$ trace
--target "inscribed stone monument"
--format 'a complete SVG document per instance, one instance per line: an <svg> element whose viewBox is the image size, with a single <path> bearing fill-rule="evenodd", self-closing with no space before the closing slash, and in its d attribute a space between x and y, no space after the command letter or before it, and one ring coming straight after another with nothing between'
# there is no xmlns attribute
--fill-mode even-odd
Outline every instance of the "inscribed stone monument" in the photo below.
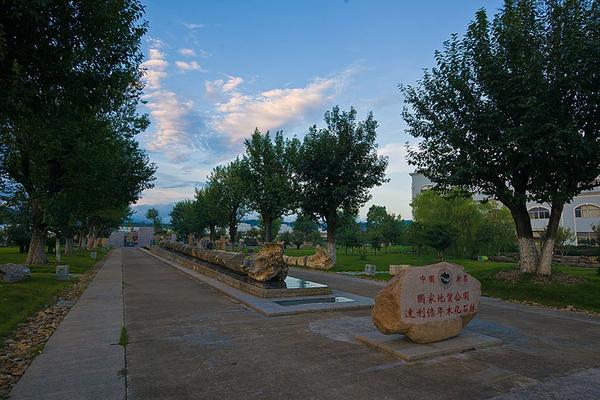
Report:
<svg viewBox="0 0 600 400"><path fill-rule="evenodd" d="M372 313L373 322L379 331L385 334L392 334L399 333L404 334L411 340L417 343L429 343L444 340L458 335L474 316L478 312L481 292L479 281L464 271L463 266L443 262L429 266L410 268L402 268L386 287L379 292L375 299L375 303Z"/></svg>

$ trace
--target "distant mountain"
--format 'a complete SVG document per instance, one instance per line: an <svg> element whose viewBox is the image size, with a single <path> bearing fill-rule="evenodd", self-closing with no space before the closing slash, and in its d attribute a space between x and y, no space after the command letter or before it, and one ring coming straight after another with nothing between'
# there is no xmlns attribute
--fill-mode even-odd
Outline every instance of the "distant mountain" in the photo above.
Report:
<svg viewBox="0 0 600 400"><path fill-rule="evenodd" d="M148 209L153 208L157 209L159 213L162 223L166 224L170 224L170 214L174 206L173 202L168 204L140 205L135 205L131 207L134 212L132 219L135 222L148 222L145 216Z"/></svg>

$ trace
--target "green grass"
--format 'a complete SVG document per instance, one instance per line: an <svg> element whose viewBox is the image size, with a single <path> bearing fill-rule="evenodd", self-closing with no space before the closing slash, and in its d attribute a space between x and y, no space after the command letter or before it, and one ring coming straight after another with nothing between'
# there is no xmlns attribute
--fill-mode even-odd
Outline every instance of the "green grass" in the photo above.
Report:
<svg viewBox="0 0 600 400"><path fill-rule="evenodd" d="M546 284L535 283L533 276L521 275L514 283L499 279L495 276L500 271L516 269L516 263L483 262L467 259L455 259L449 258L447 261L464 266L466 271L480 280L482 284L482 293L487 296L510 300L529 301L555 307L573 306L579 309L600 312L600 276L595 269L557 266L553 266L553 274L565 274L578 277L583 282L575 284L552 283ZM378 271L389 271L389 265L405 264L415 266L429 265L438 261L434 255L417 255L398 252L385 254L382 250L376 254L368 253L366 260L361 260L358 253L350 254L345 254L344 249L338 249L337 258L337 264L331 271L363 271L365 264L375 264ZM289 249L284 253L291 256L303 256L313 254L315 250L307 249ZM392 278L389 274L377 274L373 279L382 280L388 280ZM398 251L403 249L392 249Z"/></svg>
<svg viewBox="0 0 600 400"><path fill-rule="evenodd" d="M127 346L128 342L128 334L127 329L124 325L123 327L122 325L120 333L119 345L124 347Z"/></svg>
<svg viewBox="0 0 600 400"><path fill-rule="evenodd" d="M66 281L56 280L54 276L56 263L55 256L49 256L49 264L31 267L32 277L17 283L0 283L0 345L8 333L14 329L16 325L46 306L51 302L53 298L66 288L74 284L76 280ZM71 273L83 273L90 270L94 263L101 259L105 252L97 250L97 260L91 259L88 251L78 251L69 256L62 256L60 264L69 264ZM18 247L2 247L0 251L0 264L11 263L24 263L26 254L18 254Z"/></svg>

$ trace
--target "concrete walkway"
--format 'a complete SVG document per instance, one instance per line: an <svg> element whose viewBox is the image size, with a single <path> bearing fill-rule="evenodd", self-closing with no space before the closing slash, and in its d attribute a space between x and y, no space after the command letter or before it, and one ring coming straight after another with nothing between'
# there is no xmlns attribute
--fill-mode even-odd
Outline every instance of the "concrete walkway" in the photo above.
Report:
<svg viewBox="0 0 600 400"><path fill-rule="evenodd" d="M597 348L600 341L600 318L484 299L480 313L467 329L502 339L505 345L498 348L460 354L409 364L356 343L353 336L371 325L369 310L308 314L268 318L253 311L199 281L136 249L128 248L112 255L106 265L15 389L16 398L113 399L357 399L527 399L600 399L600 358ZM383 284L337 274L294 269L289 274L329 284L332 288L372 297ZM112 304L123 301L120 292L120 272L115 266L121 258L123 262L125 320L129 335L127 350L127 383L116 372L124 366L121 347L110 345L117 342L123 310ZM101 297L96 291L104 284ZM77 391L89 386L89 392ZM44 384L48 374L53 378Z"/></svg>
<svg viewBox="0 0 600 400"><path fill-rule="evenodd" d="M36 357L22 378L10 393L10 399L18 400L41 399L47 400L84 399L125 399L126 387L124 372L125 364L124 348L118 345L123 319L122 262L122 251L118 249L111 252L104 264L86 290L48 341L42 353Z"/></svg>

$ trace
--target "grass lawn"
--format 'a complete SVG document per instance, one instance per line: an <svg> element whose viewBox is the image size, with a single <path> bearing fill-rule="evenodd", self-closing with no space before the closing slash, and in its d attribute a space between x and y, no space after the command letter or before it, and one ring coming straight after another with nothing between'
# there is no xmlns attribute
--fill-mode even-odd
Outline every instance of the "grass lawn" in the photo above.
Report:
<svg viewBox="0 0 600 400"><path fill-rule="evenodd" d="M464 266L466 271L480 280L482 284L482 293L487 296L510 300L529 301L556 307L572 306L580 309L600 312L600 276L595 269L557 266L553 266L553 275L564 274L580 278L580 282L573 284L557 283L553 282L541 284L535 281L535 277L524 275L513 281L498 279L495 274L502 271L512 270L516 268L515 263L483 262L467 259L448 259L448 261ZM412 254L405 254L398 252L385 254L381 251L376 254L368 254L366 260L360 260L359 254L345 254L344 249L338 249L337 258L337 264L331 271L363 271L365 264L375 264L378 271L388 271L389 264L406 264L414 266L430 265L438 260L432 255L417 256ZM291 256L301 256L313 254L313 249L289 249L284 253ZM392 277L388 274L378 274L375 279L388 280Z"/></svg>
<svg viewBox="0 0 600 400"><path fill-rule="evenodd" d="M14 284L0 283L0 345L5 337L19 323L45 306L64 289L72 285L75 281L57 281L54 276L56 261L54 255L49 255L49 264L31 267L32 275L29 279ZM106 252L97 249L97 260L91 259L89 251L76 251L72 256L62 256L60 264L69 264L71 273L83 273L90 270L94 263L101 259ZM11 263L23 263L27 254L18 254L18 247L2 247L0 251L0 264Z"/></svg>

